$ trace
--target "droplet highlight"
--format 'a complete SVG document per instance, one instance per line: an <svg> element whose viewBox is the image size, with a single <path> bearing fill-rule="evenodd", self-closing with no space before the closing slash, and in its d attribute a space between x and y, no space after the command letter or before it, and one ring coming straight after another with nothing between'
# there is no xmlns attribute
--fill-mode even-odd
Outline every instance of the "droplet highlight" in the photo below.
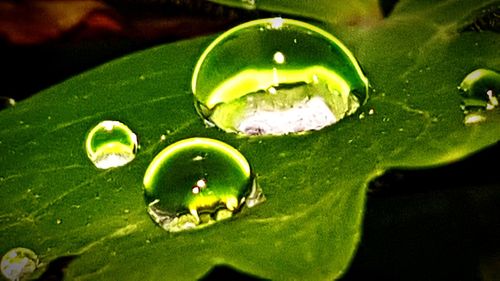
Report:
<svg viewBox="0 0 500 281"><path fill-rule="evenodd" d="M14 248L10 250L2 257L1 262L1 271L3 276L9 280L27 280L32 273L38 268L39 262L37 255L32 250L25 248L20 247L18 248Z"/></svg>
<svg viewBox="0 0 500 281"><path fill-rule="evenodd" d="M466 124L474 124L486 121L488 112L499 109L499 99L498 95L500 91L500 74L492 70L486 69L477 69L466 76L460 84L459 88L463 97L463 99L461 107L465 115L464 122Z"/></svg>
<svg viewBox="0 0 500 281"><path fill-rule="evenodd" d="M197 109L207 124L218 127L227 132L233 132L249 135L280 135L321 129L337 122L356 111L368 99L368 81L351 52L335 37L322 29L300 21L280 18L271 18L248 22L231 29L220 36L207 48L200 58L195 68L192 81L192 90L195 96Z"/></svg>
<svg viewBox="0 0 500 281"><path fill-rule="evenodd" d="M135 157L138 145L137 136L124 124L118 121L111 121L107 120L101 122L91 129L86 138L86 149L88 157L95 166L100 169L105 169L122 166L132 161Z"/></svg>
<svg viewBox="0 0 500 281"><path fill-rule="evenodd" d="M205 138L190 138L172 144L159 153L150 164L146 171L144 178L144 194L148 212L153 220L164 229L170 232L176 232L203 227L231 217L243 207L252 207L264 201L264 197L252 174L250 166L245 158L239 151L227 144L217 140Z"/></svg>

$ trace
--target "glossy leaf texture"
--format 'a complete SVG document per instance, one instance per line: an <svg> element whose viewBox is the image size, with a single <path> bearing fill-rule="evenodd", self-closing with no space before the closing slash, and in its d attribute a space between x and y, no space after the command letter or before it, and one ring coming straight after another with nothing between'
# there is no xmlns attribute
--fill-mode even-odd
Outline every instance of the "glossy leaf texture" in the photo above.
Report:
<svg viewBox="0 0 500 281"><path fill-rule="evenodd" d="M500 140L499 111L492 112L483 123L464 126L460 92L457 87L466 75L477 68L500 69L498 57L499 35L493 32L462 31L481 9L495 4L488 1L443 1L433 6L420 1L402 1L387 18L369 27L354 27L332 24L329 30L345 43L359 61L373 88L370 99L357 113L326 129L308 134L276 137L243 137L206 127L196 112L190 86L192 72L197 59L214 36L160 46L116 60L44 91L0 113L0 224L1 254L16 246L33 249L44 264L65 256L77 256L68 266L65 277L70 280L194 280L203 276L215 265L225 264L254 275L275 280L333 280L346 270L360 239L362 218L368 182L388 169L396 167L415 168L446 164L459 160ZM190 137L207 137L221 140L237 148L248 159L267 198L264 204L243 211L231 219L197 231L169 234L154 224L147 214L142 191L142 181L145 170L155 155L169 144ZM137 134L140 146L135 160L123 167L99 171L87 158L84 146L86 132L102 120L119 120Z"/></svg>

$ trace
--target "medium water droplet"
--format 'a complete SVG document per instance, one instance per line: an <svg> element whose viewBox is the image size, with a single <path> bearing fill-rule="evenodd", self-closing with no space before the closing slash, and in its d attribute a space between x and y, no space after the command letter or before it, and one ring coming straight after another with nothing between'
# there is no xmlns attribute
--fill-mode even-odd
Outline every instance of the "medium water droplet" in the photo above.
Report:
<svg viewBox="0 0 500 281"><path fill-rule="evenodd" d="M206 138L190 138L172 144L159 153L153 160L146 171L144 179L144 192L149 214L155 222L168 231L175 232L193 228L199 228L230 217L244 206L251 207L263 201L264 197L252 176L249 164L242 154L234 148L220 141Z"/></svg>
<svg viewBox="0 0 500 281"><path fill-rule="evenodd" d="M368 96L368 82L351 52L337 39L327 32L312 25L294 20L277 18L252 21L238 26L226 32L216 39L204 52L196 65L192 82L192 90L197 101L198 112L211 125L215 125L227 132L236 132L249 135L258 134L280 135L290 133L321 129L336 122L353 113L365 102Z"/></svg>
<svg viewBox="0 0 500 281"><path fill-rule="evenodd" d="M499 107L499 101L498 94L500 91L500 74L492 70L486 69L477 69L466 76L461 83L459 87L464 98L461 106L465 115L464 124L473 124L482 122L486 120L486 113Z"/></svg>
<svg viewBox="0 0 500 281"><path fill-rule="evenodd" d="M134 159L137 149L138 144L136 135L125 125L123 123L116 121L102 121L97 125L88 133L86 141L86 148L88 157L97 168L105 169L122 166L128 163Z"/></svg>
<svg viewBox="0 0 500 281"><path fill-rule="evenodd" d="M26 248L18 247L20 248L14 248L10 250L2 257L1 262L1 271L3 275L9 280L25 280L38 268L39 262L37 255L31 250Z"/></svg>

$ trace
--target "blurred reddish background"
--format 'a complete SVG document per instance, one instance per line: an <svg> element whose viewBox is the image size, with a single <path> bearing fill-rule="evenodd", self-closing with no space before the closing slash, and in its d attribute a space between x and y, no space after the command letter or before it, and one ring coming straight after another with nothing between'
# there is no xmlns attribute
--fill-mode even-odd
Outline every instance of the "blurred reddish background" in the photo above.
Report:
<svg viewBox="0 0 500 281"><path fill-rule="evenodd" d="M20 100L48 87L95 66L128 53L160 44L221 31L242 21L257 17L257 12L233 9L214 4L205 0L27 0L23 1L0 1L0 58L2 70L0 96L9 97Z"/></svg>

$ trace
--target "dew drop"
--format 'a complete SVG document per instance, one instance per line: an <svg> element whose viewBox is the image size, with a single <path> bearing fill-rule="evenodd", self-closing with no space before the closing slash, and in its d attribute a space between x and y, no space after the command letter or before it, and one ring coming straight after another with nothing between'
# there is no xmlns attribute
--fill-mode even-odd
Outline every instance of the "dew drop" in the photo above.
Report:
<svg viewBox="0 0 500 281"><path fill-rule="evenodd" d="M125 125L123 123L116 121L102 121L97 125L88 133L86 141L86 149L88 157L97 168L105 169L122 166L128 163L134 159L137 149L138 144L136 135Z"/></svg>
<svg viewBox="0 0 500 281"><path fill-rule="evenodd" d="M477 69L466 76L460 84L459 88L462 92L463 99L461 107L465 115L464 122L466 124L473 124L480 123L486 120L486 115L488 112L499 108L499 99L498 95L500 91L500 74L492 70L486 69Z"/></svg>
<svg viewBox="0 0 500 281"><path fill-rule="evenodd" d="M279 135L321 129L336 122L353 113L368 99L368 81L351 52L336 38L327 32L312 25L295 20L279 18L271 18L252 21L233 28L218 37L204 52L196 65L192 81L192 90L196 100L197 109L208 125L214 125L227 132L234 132L249 135Z"/></svg>
<svg viewBox="0 0 500 281"><path fill-rule="evenodd" d="M39 262L37 255L32 250L25 248L20 247L18 248L14 248L10 250L2 257L1 262L1 271L4 277L10 280L24 280L28 279L31 274L38 268Z"/></svg>
<svg viewBox="0 0 500 281"><path fill-rule="evenodd" d="M4 96L0 96L0 110L15 106L16 105L16 101L12 98Z"/></svg>
<svg viewBox="0 0 500 281"><path fill-rule="evenodd" d="M243 7L250 10L256 9L256 0L242 0Z"/></svg>
<svg viewBox="0 0 500 281"><path fill-rule="evenodd" d="M220 141L206 138L190 138L172 144L159 153L150 164L146 171L144 178L144 194L149 214L156 223L169 232L177 232L189 229L203 227L230 217L244 206L251 207L265 200L253 177L249 164L242 154L234 148Z"/></svg>

